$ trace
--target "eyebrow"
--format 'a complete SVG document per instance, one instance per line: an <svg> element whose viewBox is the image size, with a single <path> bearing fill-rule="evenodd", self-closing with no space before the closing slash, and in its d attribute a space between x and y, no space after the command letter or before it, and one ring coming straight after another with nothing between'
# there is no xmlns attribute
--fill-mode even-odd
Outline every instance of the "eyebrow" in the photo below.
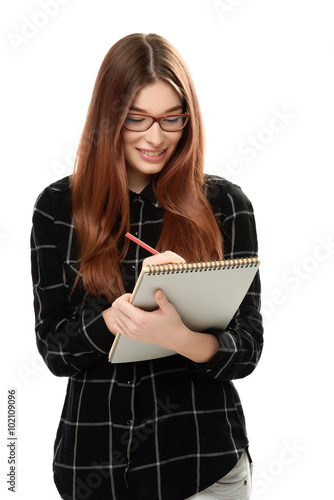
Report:
<svg viewBox="0 0 334 500"><path fill-rule="evenodd" d="M176 111L183 108L182 105L177 105L165 111L165 113L168 113ZM131 106L130 109L130 110L145 114L147 114L146 110L144 110L135 106Z"/></svg>

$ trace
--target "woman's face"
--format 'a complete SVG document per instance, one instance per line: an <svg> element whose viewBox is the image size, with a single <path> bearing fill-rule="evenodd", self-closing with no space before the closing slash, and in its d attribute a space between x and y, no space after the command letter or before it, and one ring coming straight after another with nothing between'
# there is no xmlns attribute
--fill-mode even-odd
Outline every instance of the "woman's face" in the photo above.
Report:
<svg viewBox="0 0 334 500"><path fill-rule="evenodd" d="M135 192L140 192L150 181L153 176L161 171L171 158L176 149L183 132L183 130L175 132L166 132L161 129L159 123L155 122L149 129L143 132L136 132L127 130L123 126L122 135L123 147L127 170L129 189ZM172 114L181 114L183 110L181 100L177 93L171 85L164 81L160 81L147 85L139 90L130 108L129 112L146 114L156 117Z"/></svg>

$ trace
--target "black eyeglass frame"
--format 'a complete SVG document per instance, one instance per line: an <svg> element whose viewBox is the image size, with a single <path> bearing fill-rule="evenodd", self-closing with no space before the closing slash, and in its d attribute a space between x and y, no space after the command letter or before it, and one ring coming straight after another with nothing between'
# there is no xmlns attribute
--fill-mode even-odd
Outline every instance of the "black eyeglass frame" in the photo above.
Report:
<svg viewBox="0 0 334 500"><path fill-rule="evenodd" d="M161 129L165 132L177 132L181 130L186 126L189 121L190 115L189 113L179 114L168 115L157 117L152 116L150 115L138 113L127 113L126 117L127 116L140 116L150 118L153 120L151 124L146 128L142 130L134 130L129 128L124 124L123 123L124 128L130 131L135 132L143 132L148 130L156 122L158 122ZM174 117L185 117L186 119L183 124L182 127L176 130L165 130L162 126L160 121L166 118L171 118Z"/></svg>

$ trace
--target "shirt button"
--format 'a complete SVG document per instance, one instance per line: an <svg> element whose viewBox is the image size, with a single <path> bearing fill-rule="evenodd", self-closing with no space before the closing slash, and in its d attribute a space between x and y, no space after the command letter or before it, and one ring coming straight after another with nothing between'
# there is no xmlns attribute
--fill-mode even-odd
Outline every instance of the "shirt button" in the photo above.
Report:
<svg viewBox="0 0 334 500"><path fill-rule="evenodd" d="M139 234L139 233L137 230L134 234L137 238Z"/></svg>
<svg viewBox="0 0 334 500"><path fill-rule="evenodd" d="M206 372L209 373L211 372L211 369L207 369Z"/></svg>
<svg viewBox="0 0 334 500"><path fill-rule="evenodd" d="M133 264L131 267L132 270L135 270L136 268L135 264L134 266Z"/></svg>
<svg viewBox="0 0 334 500"><path fill-rule="evenodd" d="M131 385L132 383L131 379L130 381L129 379L127 382L128 385Z"/></svg>
<svg viewBox="0 0 334 500"><path fill-rule="evenodd" d="M132 418L131 420L130 418L127 422L127 425L131 426L133 422Z"/></svg>

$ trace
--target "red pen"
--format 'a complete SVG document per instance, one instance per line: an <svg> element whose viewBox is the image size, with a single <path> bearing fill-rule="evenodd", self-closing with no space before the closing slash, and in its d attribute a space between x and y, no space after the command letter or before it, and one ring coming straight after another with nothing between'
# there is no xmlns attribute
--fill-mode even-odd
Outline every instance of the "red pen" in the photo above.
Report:
<svg viewBox="0 0 334 500"><path fill-rule="evenodd" d="M159 252L142 241L129 233L126 233L125 235L126 237L134 242L154 255L159 254Z"/></svg>

